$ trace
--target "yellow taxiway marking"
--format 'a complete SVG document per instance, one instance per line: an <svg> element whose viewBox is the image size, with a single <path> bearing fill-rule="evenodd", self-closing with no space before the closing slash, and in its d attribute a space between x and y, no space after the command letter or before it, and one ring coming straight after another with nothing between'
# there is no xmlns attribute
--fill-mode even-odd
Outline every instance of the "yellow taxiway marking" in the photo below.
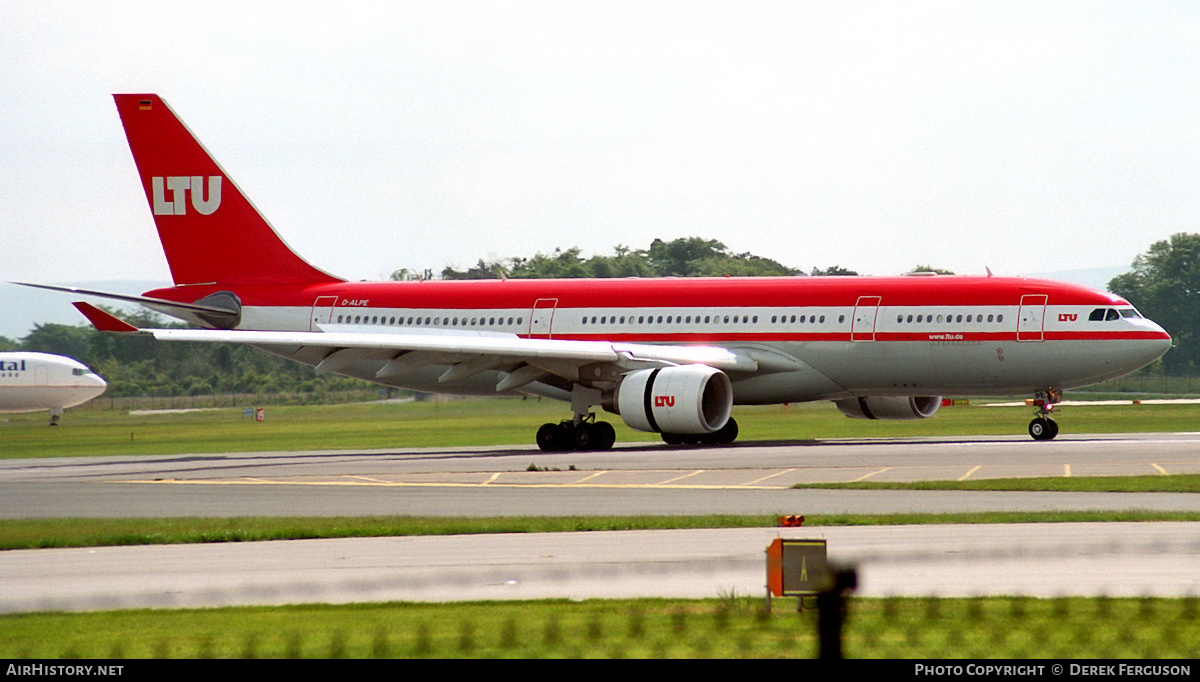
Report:
<svg viewBox="0 0 1200 682"><path fill-rule="evenodd" d="M488 480L481 483L480 485L485 486L495 481L499 478L501 474L500 472L492 473L492 476Z"/></svg>
<svg viewBox="0 0 1200 682"><path fill-rule="evenodd" d="M876 475L890 470L895 467L885 467L883 468L872 472L853 480L852 482L858 482L865 481L866 479Z"/></svg>
<svg viewBox="0 0 1200 682"><path fill-rule="evenodd" d="M669 479L658 484L659 485L668 485L676 481L677 481L704 473L705 470L698 470L684 475Z"/></svg>
<svg viewBox="0 0 1200 682"><path fill-rule="evenodd" d="M1067 478L1071 477L1071 469L1069 464L1064 464L1064 477Z"/></svg>
<svg viewBox="0 0 1200 682"><path fill-rule="evenodd" d="M377 484L386 484L387 482L381 479L373 477L357 475L348 475L347 478L355 479Z"/></svg>
<svg viewBox="0 0 1200 682"><path fill-rule="evenodd" d="M981 468L981 465L977 465L958 479L959 482L964 481Z"/></svg>
<svg viewBox="0 0 1200 682"><path fill-rule="evenodd" d="M1155 463L1151 463L1151 467L1152 466L1163 475L1170 475L1164 468L1159 465Z"/></svg>
<svg viewBox="0 0 1200 682"><path fill-rule="evenodd" d="M114 483L137 484L186 485L252 485L275 486L325 486L336 487L359 486L384 487L467 488L489 487L494 488L549 488L572 487L622 489L686 489L707 490L740 489L783 490L787 487L773 486L754 486L743 484L713 485L684 485L668 483L614 484L586 483L500 483L496 485L489 485L490 481L473 483L433 482L426 483L412 482L367 481L358 480L291 481L256 479L222 480L199 480L177 479L135 480L113 481Z"/></svg>
<svg viewBox="0 0 1200 682"><path fill-rule="evenodd" d="M587 481L608 473L608 471L598 471L582 478L578 481L568 484L569 485L580 485Z"/></svg>
<svg viewBox="0 0 1200 682"><path fill-rule="evenodd" d="M744 486L752 486L768 479L786 474L794 471L797 469L792 468L764 476L741 485Z"/></svg>

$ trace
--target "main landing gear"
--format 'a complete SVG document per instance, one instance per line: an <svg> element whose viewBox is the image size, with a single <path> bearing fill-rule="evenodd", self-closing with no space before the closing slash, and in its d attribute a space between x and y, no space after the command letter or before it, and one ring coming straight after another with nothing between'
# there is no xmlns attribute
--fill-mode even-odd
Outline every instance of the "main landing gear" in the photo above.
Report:
<svg viewBox="0 0 1200 682"><path fill-rule="evenodd" d="M549 452L584 451L595 451L611 449L616 439L615 429L609 422L596 422L594 414L588 414L586 418L575 420L566 420L557 424L547 423L540 427L536 436L536 443L542 451Z"/></svg>
<svg viewBox="0 0 1200 682"><path fill-rule="evenodd" d="M1063 392L1052 389L1035 393L1034 404L1036 408L1035 414L1037 415L1030 423L1028 429L1030 436L1035 440L1041 441L1054 439L1057 435L1059 430L1058 424L1051 417L1054 405L1061 401Z"/></svg>
<svg viewBox="0 0 1200 682"><path fill-rule="evenodd" d="M537 432L536 441L540 449L545 452L598 451L611 449L616 439L615 429L607 422L595 422L595 415L590 413L586 417L554 423L543 424ZM722 429L708 434L685 434L661 433L662 440L669 445L723 445L733 443L738 434L738 426L735 420L730 418Z"/></svg>

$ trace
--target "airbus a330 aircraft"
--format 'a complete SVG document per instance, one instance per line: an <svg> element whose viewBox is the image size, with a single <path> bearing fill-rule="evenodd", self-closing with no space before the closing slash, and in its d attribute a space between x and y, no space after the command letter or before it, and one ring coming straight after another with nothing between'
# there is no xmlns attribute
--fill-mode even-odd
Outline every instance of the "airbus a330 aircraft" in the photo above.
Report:
<svg viewBox="0 0 1200 682"><path fill-rule="evenodd" d="M102 394L106 389L106 382L81 363L73 359L61 356L35 352L0 352L0 413L21 413L51 411L51 425L56 425L65 408L72 407L86 402Z"/></svg>
<svg viewBox="0 0 1200 682"><path fill-rule="evenodd" d="M602 407L636 430L661 433L666 443L731 443L738 435L732 405L831 400L846 416L870 419L918 419L933 416L945 395L1034 395L1039 414L1028 426L1033 439L1052 439L1059 429L1049 414L1064 390L1112 379L1151 363L1171 347L1169 334L1120 297L1079 286L1033 279L956 276L349 282L315 268L291 251L160 97L150 93L114 96L175 285L128 299L205 328L197 330L138 330L85 303L75 304L102 330L146 333L165 341L245 343L314 367L319 375L333 372L418 391L475 395L536 395L569 402L573 418L540 427L535 438L542 450L610 448L616 438L612 425L596 420L593 408Z"/></svg>

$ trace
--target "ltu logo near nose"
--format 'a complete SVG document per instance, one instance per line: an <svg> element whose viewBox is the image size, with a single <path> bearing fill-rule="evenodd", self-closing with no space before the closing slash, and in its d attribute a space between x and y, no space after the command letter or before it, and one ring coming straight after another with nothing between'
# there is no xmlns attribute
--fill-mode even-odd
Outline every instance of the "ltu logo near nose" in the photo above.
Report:
<svg viewBox="0 0 1200 682"><path fill-rule="evenodd" d="M207 192L204 192L204 176L167 176L167 177L152 177L153 209L154 215L185 215L187 211L187 195L190 189L192 206L200 215L210 215L216 211L221 202L221 176L208 176ZM171 193L170 200L167 196L167 191Z"/></svg>

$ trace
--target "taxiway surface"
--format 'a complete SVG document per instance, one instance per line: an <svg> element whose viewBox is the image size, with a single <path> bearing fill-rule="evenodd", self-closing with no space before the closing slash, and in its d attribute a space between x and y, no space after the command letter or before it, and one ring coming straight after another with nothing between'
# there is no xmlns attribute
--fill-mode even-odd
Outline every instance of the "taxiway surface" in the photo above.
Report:
<svg viewBox="0 0 1200 682"><path fill-rule="evenodd" d="M1072 436L1038 444L1022 437L819 441L744 444L721 448L620 447L607 452L546 454L531 448L484 448L72 458L0 461L0 518L97 517L424 515L442 516L893 513L914 512L1092 510L1200 511L1200 493L1083 493L829 490L792 488L798 482L961 480L1016 477L1168 475L1200 472L1200 434L1152 434L1146 435Z"/></svg>
<svg viewBox="0 0 1200 682"><path fill-rule="evenodd" d="M451 516L689 514L795 514L1079 510L1200 511L1200 493L1024 493L940 491L846 491L791 488L798 482L955 479L1028 476L1165 475L1200 472L1200 436L1195 433L1129 436L1072 436L1041 444L1018 438L869 440L745 444L722 448L621 447L608 452L546 455L528 447L10 460L0 463L0 518L91 517L411 515ZM764 593L764 549L774 537L824 537L832 558L859 566L861 595L1200 595L1200 523L1098 524L935 526L531 534L426 538L386 538L226 544L13 551L0 553L0 611L381 600L647 596L709 597Z"/></svg>

